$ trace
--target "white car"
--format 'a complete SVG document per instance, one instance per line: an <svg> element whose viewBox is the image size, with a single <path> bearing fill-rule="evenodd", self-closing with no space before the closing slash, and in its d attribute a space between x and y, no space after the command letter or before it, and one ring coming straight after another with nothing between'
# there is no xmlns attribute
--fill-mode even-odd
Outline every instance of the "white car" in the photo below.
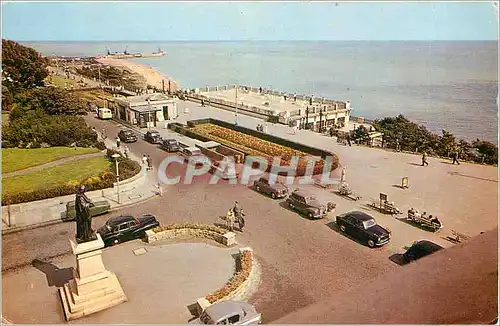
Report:
<svg viewBox="0 0 500 326"><path fill-rule="evenodd" d="M217 303L206 308L202 313L200 317L189 322L189 324L207 324L230 325L239 325L262 324L262 317L260 313L258 313L254 307L247 302L228 300Z"/></svg>
<svg viewBox="0 0 500 326"><path fill-rule="evenodd" d="M212 163L211 169L212 173L213 173L219 177L226 180L232 179L236 179L238 176L235 169L234 164L227 164L224 168L224 170L220 165L221 163L216 161Z"/></svg>

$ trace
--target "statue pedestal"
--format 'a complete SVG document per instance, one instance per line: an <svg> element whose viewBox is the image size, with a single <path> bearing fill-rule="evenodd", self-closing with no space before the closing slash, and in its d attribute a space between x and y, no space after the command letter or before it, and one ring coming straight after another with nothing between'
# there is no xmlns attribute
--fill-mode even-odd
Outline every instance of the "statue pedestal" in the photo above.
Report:
<svg viewBox="0 0 500 326"><path fill-rule="evenodd" d="M77 260L77 267L74 271L74 278L59 289L59 291L66 320L73 320L115 306L128 300L115 274L107 270L104 265L102 259L102 249L104 244L99 234L97 234L97 240L77 244L70 240L70 243Z"/></svg>

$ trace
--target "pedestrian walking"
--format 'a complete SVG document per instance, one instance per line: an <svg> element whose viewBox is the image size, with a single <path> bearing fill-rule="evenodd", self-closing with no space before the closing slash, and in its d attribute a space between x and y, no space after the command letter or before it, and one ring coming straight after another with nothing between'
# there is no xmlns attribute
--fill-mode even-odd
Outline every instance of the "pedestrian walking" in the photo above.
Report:
<svg viewBox="0 0 500 326"><path fill-rule="evenodd" d="M117 135L116 140L116 144L117 148L120 148L121 141L119 137Z"/></svg>
<svg viewBox="0 0 500 326"><path fill-rule="evenodd" d="M458 150L457 149L453 154L453 160L452 164L455 164L455 161L459 166L460 164L459 160L458 162L459 154Z"/></svg>
<svg viewBox="0 0 500 326"><path fill-rule="evenodd" d="M233 230L234 232L234 226L235 216L233 210L234 209L229 209L226 215L226 221L227 229L232 232Z"/></svg>
<svg viewBox="0 0 500 326"><path fill-rule="evenodd" d="M346 167L343 167L341 171L341 183L346 181Z"/></svg>
<svg viewBox="0 0 500 326"><path fill-rule="evenodd" d="M124 149L124 154L126 158L130 158L128 157L129 151L129 150L127 146L125 144Z"/></svg>
<svg viewBox="0 0 500 326"><path fill-rule="evenodd" d="M147 157L144 153L142 159L143 166L144 165L146 167L148 166Z"/></svg>
<svg viewBox="0 0 500 326"><path fill-rule="evenodd" d="M157 193L161 198L163 194L163 190L160 183L157 183L156 185L157 191Z"/></svg>
<svg viewBox="0 0 500 326"><path fill-rule="evenodd" d="M147 158L148 170L152 171L151 170L153 169L153 165L152 160L148 154Z"/></svg>
<svg viewBox="0 0 500 326"><path fill-rule="evenodd" d="M427 155L425 151L424 151L422 155L422 166L426 165L427 166L429 165L427 161Z"/></svg>
<svg viewBox="0 0 500 326"><path fill-rule="evenodd" d="M351 141L350 134L347 135L347 140L348 146L352 146Z"/></svg>
<svg viewBox="0 0 500 326"><path fill-rule="evenodd" d="M202 99L201 102L201 106L204 107L205 105L204 99Z"/></svg>
<svg viewBox="0 0 500 326"><path fill-rule="evenodd" d="M101 137L103 141L107 138L106 130L103 128L101 132Z"/></svg>

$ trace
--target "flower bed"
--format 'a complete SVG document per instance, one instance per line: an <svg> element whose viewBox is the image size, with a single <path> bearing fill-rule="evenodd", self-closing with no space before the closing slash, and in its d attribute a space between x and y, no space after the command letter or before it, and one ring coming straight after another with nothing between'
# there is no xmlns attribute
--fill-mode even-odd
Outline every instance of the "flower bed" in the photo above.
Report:
<svg viewBox="0 0 500 326"><path fill-rule="evenodd" d="M289 165L292 157L298 156L299 158L296 172L298 176L304 176L307 165L307 161L304 157L309 156L309 154L246 134L210 123L198 124L188 130L192 132L220 143L231 148L241 151L250 155L260 156L266 158L269 164L268 171L269 173L274 157L281 157L280 165ZM313 170L313 174L322 174L325 161L321 160L316 162ZM333 162L331 170L337 169L338 162Z"/></svg>
<svg viewBox="0 0 500 326"><path fill-rule="evenodd" d="M253 253L249 250L245 250L239 255L236 266L235 273L231 279L220 289L210 294L205 297L208 302L212 304L227 298L241 288L249 278L252 271L253 265Z"/></svg>
<svg viewBox="0 0 500 326"><path fill-rule="evenodd" d="M195 223L191 223L187 222L185 223L178 223L161 226L154 228L153 231L157 233L160 232L168 230L190 229L195 229L211 231L222 235L228 232L224 229L219 227L205 224Z"/></svg>

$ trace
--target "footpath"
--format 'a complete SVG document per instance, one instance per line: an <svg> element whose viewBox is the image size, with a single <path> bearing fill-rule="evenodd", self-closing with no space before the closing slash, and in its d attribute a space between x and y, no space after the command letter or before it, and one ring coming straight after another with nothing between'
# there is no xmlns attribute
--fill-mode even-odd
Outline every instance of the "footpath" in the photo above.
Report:
<svg viewBox="0 0 500 326"><path fill-rule="evenodd" d="M63 222L62 218L66 215L66 203L74 201L75 195L67 195L48 199L6 206L2 206L2 234L6 234L24 230ZM140 203L156 196L157 194L156 186L157 182L154 173L148 171L141 161L141 157L129 152L129 158L140 163L142 167L141 171L137 175L126 180L120 181L118 186L115 182L114 188L110 188L88 192L86 193L89 198L94 201L109 201L112 211L135 204ZM106 147L116 149L116 146L112 140L106 139ZM118 202L118 188L120 193L120 202Z"/></svg>

